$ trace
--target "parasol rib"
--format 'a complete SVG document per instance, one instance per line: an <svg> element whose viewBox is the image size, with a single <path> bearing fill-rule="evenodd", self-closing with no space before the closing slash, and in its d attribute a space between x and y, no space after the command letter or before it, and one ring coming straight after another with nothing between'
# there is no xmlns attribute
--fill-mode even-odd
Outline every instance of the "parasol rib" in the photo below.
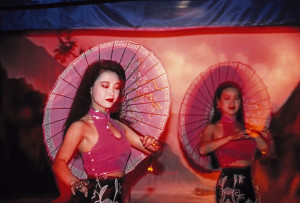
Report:
<svg viewBox="0 0 300 203"><path fill-rule="evenodd" d="M66 120L68 118L64 118L62 119L57 120L47 123L48 124L43 124L45 127L45 125L49 125L60 121Z"/></svg>
<svg viewBox="0 0 300 203"><path fill-rule="evenodd" d="M98 46L98 51L99 49L98 54L98 58L100 62L101 60L101 52L100 43Z"/></svg>
<svg viewBox="0 0 300 203"><path fill-rule="evenodd" d="M268 97L260 99L261 100L256 100L255 103L247 103L250 104L246 106L253 105L254 105L258 103L258 102L269 101L270 99L269 95ZM246 100L245 99L245 101L246 101Z"/></svg>
<svg viewBox="0 0 300 203"><path fill-rule="evenodd" d="M193 108L199 110L206 112L207 110L208 109L204 109L197 106L186 104L188 103L182 103L185 105Z"/></svg>
<svg viewBox="0 0 300 203"><path fill-rule="evenodd" d="M253 76L254 74L255 76L255 71L252 71L252 75L249 75L248 77L248 74L246 78L248 78L243 84L244 87L246 87L246 84L250 81L252 80L250 80ZM250 85L250 89L245 90L243 91L243 95L244 95L254 87Z"/></svg>
<svg viewBox="0 0 300 203"><path fill-rule="evenodd" d="M204 123L189 131L188 130L186 134L189 134L193 132L198 129L202 128L202 127L207 125L211 122L207 121L207 123Z"/></svg>
<svg viewBox="0 0 300 203"><path fill-rule="evenodd" d="M212 69L209 69L211 81L212 82L213 90L215 93L214 81L212 75L212 71L211 73Z"/></svg>
<svg viewBox="0 0 300 203"><path fill-rule="evenodd" d="M218 65L218 80L219 78L218 84L220 84L221 80L221 76L220 63Z"/></svg>
<svg viewBox="0 0 300 203"><path fill-rule="evenodd" d="M130 162L134 167L134 168L138 165L136 164L135 164L131 158L131 156L128 160L129 162L130 160Z"/></svg>
<svg viewBox="0 0 300 203"><path fill-rule="evenodd" d="M156 64L152 66L146 71L141 75L138 77L137 77L135 81L134 81L129 85L127 85L129 86L125 88L127 89L137 82L137 81L145 75L151 70L159 64L159 62L156 63ZM137 70L136 68L135 71L133 73ZM148 57L150 54L147 56ZM160 76L156 77L157 78ZM164 75L163 73L162 75Z"/></svg>
<svg viewBox="0 0 300 203"><path fill-rule="evenodd" d="M201 133L197 134L193 137L192 138L192 139L187 140L190 142L183 144L183 147L187 147L185 146L190 145L190 143L194 142L195 139L200 138L199 136L200 134Z"/></svg>
<svg viewBox="0 0 300 203"><path fill-rule="evenodd" d="M61 110L70 109L70 107L54 107L52 108L45 108L44 111L51 110Z"/></svg>
<svg viewBox="0 0 300 203"><path fill-rule="evenodd" d="M139 47L136 51L127 65L128 66L124 69L125 71L126 72L133 60L137 54L141 47L140 45Z"/></svg>
<svg viewBox="0 0 300 203"><path fill-rule="evenodd" d="M135 97L129 98L131 99L126 100L126 102L131 100L139 98L153 93L159 91L163 89L169 88L169 86L165 86L167 87L164 87L160 89L145 93L146 94L139 95Z"/></svg>
<svg viewBox="0 0 300 203"><path fill-rule="evenodd" d="M70 85L75 89L77 90L77 87L75 86L71 83L63 78L60 77L60 79L61 79Z"/></svg>
<svg viewBox="0 0 300 203"><path fill-rule="evenodd" d="M49 139L53 138L63 132L63 130L60 131L50 137L44 140L46 141L51 140Z"/></svg>
<svg viewBox="0 0 300 203"><path fill-rule="evenodd" d="M128 40L126 43L126 45L124 49L120 59L118 63L121 64L122 61L125 53L127 49L128 44Z"/></svg>
<svg viewBox="0 0 300 203"><path fill-rule="evenodd" d="M87 59L86 52L83 52L85 59L85 60L87 64L88 67L89 65L89 63Z"/></svg>
<svg viewBox="0 0 300 203"><path fill-rule="evenodd" d="M198 88L198 87L196 88L200 91L198 91L207 102L205 103L204 104L201 100L197 99L199 98L193 95L188 92L186 93L191 96L201 103L203 105L207 107L209 107L209 101L206 100L206 98Z"/></svg>
<svg viewBox="0 0 300 203"><path fill-rule="evenodd" d="M82 80L82 75L81 75L73 64L71 64L73 68L80 77Z"/></svg>
<svg viewBox="0 0 300 203"><path fill-rule="evenodd" d="M139 69L139 68L150 55L150 52L146 57L142 59L142 60L139 64L131 73L126 80L127 82L128 80L135 72L135 71ZM137 58L136 62L138 60Z"/></svg>
<svg viewBox="0 0 300 203"><path fill-rule="evenodd" d="M197 119L199 120L195 120L191 122L187 122L181 125L182 127L184 125L188 125L201 122L204 121L208 121L208 119ZM195 114L189 114L189 116L197 116L198 117L203 115ZM179 114L182 115L188 115L186 114Z"/></svg>
<svg viewBox="0 0 300 203"><path fill-rule="evenodd" d="M202 120L197 120L197 121L186 123L180 125L180 127L183 126L188 126L196 123L200 123L198 122ZM194 127L193 129L190 129L192 130L188 132L190 133L194 131ZM208 120L206 124L205 122L205 125L209 124ZM205 126L201 124L200 127L201 127ZM197 128L195 130L199 128L197 126Z"/></svg>
<svg viewBox="0 0 300 203"><path fill-rule="evenodd" d="M57 146L56 147L56 148L50 152L50 153L52 157L54 153L57 152L60 147L61 147L62 143L61 143Z"/></svg>
<svg viewBox="0 0 300 203"><path fill-rule="evenodd" d="M196 152L197 149L199 149L199 146L200 142L198 145L194 145L196 146L192 148L192 153L191 151L192 154ZM201 154L199 153L201 152L197 151L198 154Z"/></svg>
<svg viewBox="0 0 300 203"><path fill-rule="evenodd" d="M246 100L247 99L248 99L255 96L256 95L263 91L266 91L267 88L265 86L264 88L259 90L259 91L252 94L253 95L247 96Z"/></svg>
<svg viewBox="0 0 300 203"><path fill-rule="evenodd" d="M114 40L112 47L111 53L110 60L112 60L114 50L115 42Z"/></svg>
<svg viewBox="0 0 300 203"><path fill-rule="evenodd" d="M228 78L229 64L229 62L226 68L226 72L225 81L229 80L226 78Z"/></svg>
<svg viewBox="0 0 300 203"><path fill-rule="evenodd" d="M242 83L242 79L240 76L237 81L236 80L237 84L238 84ZM239 68L241 64L241 63L237 62L237 67ZM244 73L246 69L245 69L241 72L241 76L242 74L246 74ZM242 64L242 65L243 65L244 64ZM240 69L241 69L241 68L240 67Z"/></svg>
<svg viewBox="0 0 300 203"><path fill-rule="evenodd" d="M156 115L165 116L169 116L167 114L163 114L150 112L134 111L135 110L125 110L125 112L134 112L143 114Z"/></svg>
<svg viewBox="0 0 300 203"><path fill-rule="evenodd" d="M210 94L208 95L212 98L210 99L213 99L213 96L212 96L210 91L207 85L206 80L205 81L203 77L200 73L200 75L204 83L208 93Z"/></svg>
<svg viewBox="0 0 300 203"><path fill-rule="evenodd" d="M141 63L140 61L140 64L136 67L134 71L132 71L132 72L128 77L126 80L126 81L130 81L128 79L138 70L141 65L150 55L150 54L146 56L146 59L145 57ZM135 82L139 80L142 76L143 76L146 74L141 75L141 76L136 78L135 81L134 80L131 84L126 87L125 91L134 84L135 84ZM150 68L149 68L148 72L150 70L158 64L156 64Z"/></svg>
<svg viewBox="0 0 300 203"><path fill-rule="evenodd" d="M130 94L131 92L136 90L137 89L138 89L151 82L154 81L160 77L164 75L166 75L166 73L162 74L150 80L149 80L135 88L131 89L130 91L126 92L126 95ZM138 78L133 82L130 86L126 87L126 91L132 84L134 84L141 78L142 78L142 76Z"/></svg>
<svg viewBox="0 0 300 203"><path fill-rule="evenodd" d="M154 128L161 130L163 130L163 129L150 124L137 119L132 117L128 115L127 114L126 118L130 118L131 119L139 122L147 125Z"/></svg>
<svg viewBox="0 0 300 203"><path fill-rule="evenodd" d="M237 72L238 66L239 68L239 62L235 68L235 70L233 76L231 80L234 81L235 76Z"/></svg>
<svg viewBox="0 0 300 203"><path fill-rule="evenodd" d="M73 97L69 97L65 95L54 93L56 92L52 92L52 94L60 96L73 100L74 98Z"/></svg>
<svg viewBox="0 0 300 203"><path fill-rule="evenodd" d="M146 104L151 104L154 102L152 101L150 102L143 102L139 103L129 104L124 105L125 107L135 105L133 106ZM163 100L165 101L160 100L158 101L154 101L157 103L166 102L170 102L170 100Z"/></svg>
<svg viewBox="0 0 300 203"><path fill-rule="evenodd" d="M208 103L210 103L206 96L204 96L202 92L198 86L196 86L198 85L193 82L194 86L196 87L198 91L206 101ZM203 79L202 75L200 75L202 79ZM205 87L206 85L206 84L204 81ZM211 97L210 93L209 94ZM207 88L208 87L206 87L206 88ZM208 91L209 93L209 90Z"/></svg>

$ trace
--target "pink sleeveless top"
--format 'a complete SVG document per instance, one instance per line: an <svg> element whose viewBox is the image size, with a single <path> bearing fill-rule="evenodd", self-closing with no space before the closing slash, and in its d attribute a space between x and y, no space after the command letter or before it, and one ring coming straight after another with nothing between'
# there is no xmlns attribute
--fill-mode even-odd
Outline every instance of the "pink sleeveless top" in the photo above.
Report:
<svg viewBox="0 0 300 203"><path fill-rule="evenodd" d="M223 168L237 161L243 161L241 160L251 161L255 158L254 157L257 147L256 141L252 138L248 138L250 139L244 139L231 141L219 148L215 151L215 155L221 168ZM221 119L221 123L223 124L223 136L225 137L234 133L235 133L234 127L235 123L236 125L240 125L242 128L241 124L234 120L228 117L223 116Z"/></svg>
<svg viewBox="0 0 300 203"><path fill-rule="evenodd" d="M94 123L96 127L98 134L98 140L91 150L82 154L83 159L84 163L85 169L89 177L96 177L104 175L115 172L124 172L129 157L131 153L131 147L129 142L125 136L125 134L121 126L117 122L110 118L109 112L106 117L102 112L97 112L90 107L89 113L92 117ZM117 128L121 135L121 138L116 138L109 129L108 122L110 122L113 126Z"/></svg>

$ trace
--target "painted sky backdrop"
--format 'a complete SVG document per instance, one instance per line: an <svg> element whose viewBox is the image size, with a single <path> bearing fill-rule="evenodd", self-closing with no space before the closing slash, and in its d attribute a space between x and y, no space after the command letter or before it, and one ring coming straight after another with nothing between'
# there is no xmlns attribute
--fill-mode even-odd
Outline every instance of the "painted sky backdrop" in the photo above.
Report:
<svg viewBox="0 0 300 203"><path fill-rule="evenodd" d="M117 40L130 40L142 44L154 53L160 59L168 74L174 99L173 103L174 113L179 111L177 111L184 93L194 78L209 67L217 63L227 61L239 61L249 65L255 69L268 88L273 108L273 111L277 111L279 107L283 104L300 80L300 32L296 29L290 28L295 32L271 33L235 33L213 34L205 34L182 36L165 37L159 38L118 36L120 37L84 35L77 35L72 36L72 40L78 43L74 53L78 53L79 48L86 50L101 43ZM27 36L30 41L46 50L50 57L55 55L55 51L58 47L58 39L56 35ZM48 92L52 84L44 84L41 88L38 84L37 88L44 92ZM66 66L74 57L70 56L62 66ZM27 78L26 72L24 69L23 75ZM45 66L46 69L52 68ZM35 69L40 67L31 67ZM35 84L33 79L31 83ZM57 75L46 76L52 77Z"/></svg>

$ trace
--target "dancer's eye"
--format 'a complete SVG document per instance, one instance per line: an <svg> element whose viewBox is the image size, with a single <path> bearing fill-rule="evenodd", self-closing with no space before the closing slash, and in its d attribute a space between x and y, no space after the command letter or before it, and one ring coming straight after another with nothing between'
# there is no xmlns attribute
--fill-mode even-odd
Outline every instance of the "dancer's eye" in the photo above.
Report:
<svg viewBox="0 0 300 203"><path fill-rule="evenodd" d="M240 96L235 96L235 100L240 100Z"/></svg>
<svg viewBox="0 0 300 203"><path fill-rule="evenodd" d="M105 82L102 82L101 85L103 88L109 88L109 83Z"/></svg>
<svg viewBox="0 0 300 203"><path fill-rule="evenodd" d="M116 84L115 87L116 90L119 90L120 88L120 84Z"/></svg>

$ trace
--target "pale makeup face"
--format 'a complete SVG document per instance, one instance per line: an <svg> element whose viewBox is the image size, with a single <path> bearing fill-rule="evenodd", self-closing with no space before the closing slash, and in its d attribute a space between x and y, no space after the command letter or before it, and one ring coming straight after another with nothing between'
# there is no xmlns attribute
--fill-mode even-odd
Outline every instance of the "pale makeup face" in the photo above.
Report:
<svg viewBox="0 0 300 203"><path fill-rule="evenodd" d="M221 110L222 114L231 117L235 117L239 109L241 104L241 99L238 90L234 88L230 87L223 90L220 98L219 103Z"/></svg>
<svg viewBox="0 0 300 203"><path fill-rule="evenodd" d="M109 71L105 71L100 74L100 75L96 80L94 84L91 88L92 104L91 104L94 109L99 111L106 112L110 109L117 100L119 96L120 92L121 81L116 73Z"/></svg>

